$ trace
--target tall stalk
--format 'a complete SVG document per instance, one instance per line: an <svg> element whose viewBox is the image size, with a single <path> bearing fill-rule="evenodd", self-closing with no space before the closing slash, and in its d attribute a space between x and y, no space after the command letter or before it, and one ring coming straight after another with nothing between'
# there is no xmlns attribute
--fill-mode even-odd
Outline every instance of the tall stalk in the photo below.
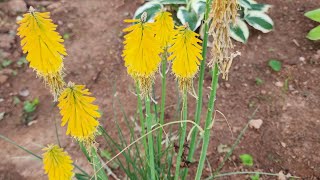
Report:
<svg viewBox="0 0 320 180"><path fill-rule="evenodd" d="M181 129L180 127L181 133L180 133L179 150L177 156L176 165L175 176L174 180L178 180L180 176L180 167L183 153L184 149L184 146L186 134L186 122L182 122L184 123L181 123ZM183 95L183 101L182 116L182 120L187 120L187 91L185 91Z"/></svg>
<svg viewBox="0 0 320 180"><path fill-rule="evenodd" d="M206 59L207 54L208 34L209 25L208 22L211 4L212 0L207 0L206 3L206 8L204 18L205 26L204 31L204 35L202 47L202 56L203 60L201 62L199 75L198 88L198 97L195 115L195 123L199 125L200 123L200 118L202 109L203 97L203 86L205 69ZM194 129L192 133L188 158L188 161L192 161L193 156L196 148L196 143L198 131L197 129ZM187 167L184 171L183 175L183 179L185 179L188 173Z"/></svg>
<svg viewBox="0 0 320 180"><path fill-rule="evenodd" d="M146 133L145 130L145 122L143 112L142 106L142 102L140 94L139 84L137 82L136 88L138 100L138 105L139 115L141 130L141 136L142 136ZM143 140L142 140L145 151L145 157L148 157L147 146L147 141L145 137Z"/></svg>
<svg viewBox="0 0 320 180"><path fill-rule="evenodd" d="M164 124L165 105L166 95L166 76L167 56L166 49L164 53L163 52L162 63L162 69L161 71L162 75L162 79L161 96L161 102L160 113L160 117L159 124L162 125ZM163 133L161 130L159 132L157 141L158 145L158 155L160 155L161 151L162 144L161 146L162 139ZM160 164L160 161L159 162Z"/></svg>
<svg viewBox="0 0 320 180"><path fill-rule="evenodd" d="M155 168L154 155L153 138L152 133L149 133L147 137L148 139L148 146L149 156L146 157L148 157L148 161L150 169L151 176L151 180L155 180ZM150 97L147 96L145 99L146 111L146 116L147 132L151 132L152 128L152 118L150 108L151 105L150 101Z"/></svg>
<svg viewBox="0 0 320 180"><path fill-rule="evenodd" d="M204 131L202 148L199 161L195 179L198 180L200 180L202 173L206 156L207 151L209 144L210 138L210 134L214 121L212 118L212 114L214 110L214 106L216 98L216 94L218 82L219 72L218 64L215 64L215 65L212 72L212 81L210 95L207 113L206 118L205 127Z"/></svg>

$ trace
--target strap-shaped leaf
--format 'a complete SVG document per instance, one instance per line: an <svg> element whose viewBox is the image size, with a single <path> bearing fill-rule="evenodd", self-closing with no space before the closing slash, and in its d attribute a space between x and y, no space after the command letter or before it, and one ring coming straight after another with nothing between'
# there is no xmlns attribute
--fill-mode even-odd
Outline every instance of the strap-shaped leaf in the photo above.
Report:
<svg viewBox="0 0 320 180"><path fill-rule="evenodd" d="M313 40L320 40L320 25L310 31L307 36L308 39Z"/></svg>
<svg viewBox="0 0 320 180"><path fill-rule="evenodd" d="M320 22L320 8L318 9L317 9L310 11L306 13L305 12L305 16L317 22Z"/></svg>
<svg viewBox="0 0 320 180"><path fill-rule="evenodd" d="M160 3L156 1L152 1L148 2L143 5L137 9L134 15L134 18L132 19L140 19L140 18L142 14L142 13L146 12L147 13L147 17L146 21L151 21L153 17L154 17L156 13L160 11L163 7L164 6Z"/></svg>
<svg viewBox="0 0 320 180"><path fill-rule="evenodd" d="M199 19L196 13L192 8L191 11L188 11L185 7L181 6L181 8L180 6L177 13L177 17L183 25L187 23L188 22L190 29L194 31L199 27L201 23L201 19Z"/></svg>
<svg viewBox="0 0 320 180"><path fill-rule="evenodd" d="M240 42L245 43L247 42L249 35L249 30L246 24L242 19L238 18L236 18L235 24L231 25L230 28L230 34L233 39Z"/></svg>
<svg viewBox="0 0 320 180"><path fill-rule="evenodd" d="M260 11L252 11L248 10L245 15L244 18L248 23L249 24L256 29L262 31L263 33L267 33L273 30L274 25L273 21L269 16L264 13Z"/></svg>
<svg viewBox="0 0 320 180"><path fill-rule="evenodd" d="M30 63L30 67L36 70L39 75L45 76L53 74L57 74L62 69L63 65L63 56L67 55L66 50L62 42L64 41L58 32L56 32L57 25L54 24L50 18L50 13L48 12L42 13L36 12L25 13L22 20L17 23L21 25L18 29L18 34L22 40L21 41L21 45L24 53L28 53L26 58Z"/></svg>

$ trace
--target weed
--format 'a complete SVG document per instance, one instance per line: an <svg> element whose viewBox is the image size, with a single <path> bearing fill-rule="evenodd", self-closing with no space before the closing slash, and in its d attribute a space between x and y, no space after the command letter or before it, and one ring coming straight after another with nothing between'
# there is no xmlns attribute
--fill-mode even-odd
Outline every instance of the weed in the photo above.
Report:
<svg viewBox="0 0 320 180"><path fill-rule="evenodd" d="M24 112L29 113L33 113L36 109L39 103L39 102L38 98L36 98L32 101L25 101L24 104L23 108Z"/></svg>
<svg viewBox="0 0 320 180"><path fill-rule="evenodd" d="M270 68L276 72L279 72L280 71L282 67L282 63L278 60L274 59L272 59L268 61L268 64Z"/></svg>
<svg viewBox="0 0 320 180"><path fill-rule="evenodd" d="M241 154L239 157L243 165L247 166L251 166L249 167L253 166L253 157L249 154Z"/></svg>
<svg viewBox="0 0 320 180"><path fill-rule="evenodd" d="M3 60L1 64L3 68L5 68L11 65L12 64L12 60L6 59L4 60Z"/></svg>
<svg viewBox="0 0 320 180"><path fill-rule="evenodd" d="M265 82L260 78L258 76L255 80L256 85L260 86L261 85Z"/></svg>

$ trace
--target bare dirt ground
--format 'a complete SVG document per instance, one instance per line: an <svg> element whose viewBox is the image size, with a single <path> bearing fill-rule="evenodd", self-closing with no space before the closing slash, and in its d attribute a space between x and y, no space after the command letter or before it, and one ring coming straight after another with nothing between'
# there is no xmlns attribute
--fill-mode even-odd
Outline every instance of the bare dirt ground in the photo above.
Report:
<svg viewBox="0 0 320 180"><path fill-rule="evenodd" d="M307 40L305 36L309 30L318 25L302 16L305 12L320 6L320 0L284 0L280 1L270 0L259 0L274 5L269 14L275 22L275 31L267 34L262 33L251 29L249 42L245 45L236 42L236 49L242 52L241 57L235 60L230 74L229 81L220 80L216 108L224 114L231 125L232 131L236 137L254 110L258 108L254 119L261 119L263 123L259 130L249 129L240 144L236 149L233 156L223 169L223 172L245 170L277 173L281 171L308 179L316 179L320 178L320 74L320 43ZM18 0L0 0L0 60L10 59L12 64L0 70L0 112L5 112L4 118L0 120L0 134L4 135L35 152L41 154L41 147L47 144L56 143L55 122L59 124L60 116L58 110L52 102L52 97L42 83L30 69L25 64L21 67L16 64L23 55L19 43L19 38L15 36L17 26L15 22L17 17L31 5L39 9L52 12L52 18L59 26L58 31L63 35L69 36L65 43L68 53L65 60L66 80L82 84L86 84L97 99L97 103L103 111L103 116L100 120L107 130L116 136L112 105L114 83L117 87L117 95L123 101L124 107L129 115L134 115L136 104L136 97L129 91L134 89L133 81L127 74L121 58L122 42L122 29L126 26L122 20L132 17L135 10L143 2L128 0L71 0L52 1ZM41 162L36 160L22 151L4 141L0 141L0 179L8 180L37 179L47 179L43 172ZM212 168L216 168L223 155L217 152L217 146L223 144L231 146L235 139L221 116L218 116L212 135L212 141L208 153L208 158ZM62 145L71 155L75 162L87 170L91 171L90 165L85 161L76 144L72 139L64 135L66 129L58 127L58 131ZM37 97L41 101L35 113L34 124L28 126L21 122L23 100L31 100ZM175 110L174 106L176 98L174 79L171 75L169 79L166 119L172 121ZM237 156L244 153L251 154L254 158L254 168L243 168ZM279 72L273 72L267 65L268 59L277 59L283 62L283 69ZM193 117L194 104L190 104L189 118ZM209 75L205 78L205 87L209 86L211 79ZM255 83L256 78L261 78L264 82L261 86ZM13 97L18 97L22 103L16 104ZM209 175L209 168L205 168L205 176ZM245 176L231 178L234 179L245 179ZM210 92L206 87L205 95ZM30 94L26 96L20 96L25 95L26 90ZM207 95L203 101L208 102ZM158 87L161 81L156 81Z"/></svg>

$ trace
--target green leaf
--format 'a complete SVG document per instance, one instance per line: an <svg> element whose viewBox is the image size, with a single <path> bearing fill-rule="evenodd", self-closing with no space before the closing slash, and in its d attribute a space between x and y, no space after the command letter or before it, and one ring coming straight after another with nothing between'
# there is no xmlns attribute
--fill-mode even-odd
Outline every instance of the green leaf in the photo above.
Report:
<svg viewBox="0 0 320 180"><path fill-rule="evenodd" d="M102 158L103 157L107 159L108 160L110 160L112 157L111 153L109 151L105 150L100 150L100 154ZM119 165L116 163L112 161L111 163L110 161L110 166L112 169L116 169L119 168Z"/></svg>
<svg viewBox="0 0 320 180"><path fill-rule="evenodd" d="M39 103L39 101L37 97L36 99L34 99L31 103L30 101L26 101L24 102L24 106L23 108L26 113L31 113L35 111L37 106Z"/></svg>
<svg viewBox="0 0 320 180"><path fill-rule="evenodd" d="M231 23L230 28L230 34L233 39L240 42L245 43L247 42L249 35L249 30L245 22L239 18L236 18L235 24L232 25Z"/></svg>
<svg viewBox="0 0 320 180"><path fill-rule="evenodd" d="M251 7L251 3L247 0L238 0L238 2L241 7L250 9Z"/></svg>
<svg viewBox="0 0 320 180"><path fill-rule="evenodd" d="M65 33L63 36L63 39L66 40L70 39L70 34L69 33Z"/></svg>
<svg viewBox="0 0 320 180"><path fill-rule="evenodd" d="M75 178L78 180L88 180L91 178L83 174L77 173L75 173Z"/></svg>
<svg viewBox="0 0 320 180"><path fill-rule="evenodd" d="M238 157L241 159L243 165L248 166L253 166L253 157L249 154L243 154Z"/></svg>
<svg viewBox="0 0 320 180"><path fill-rule="evenodd" d="M191 5L192 9L195 11L199 18L201 18L201 20L203 19L205 11L206 6L206 2L203 0L195 0L197 1L193 1Z"/></svg>
<svg viewBox="0 0 320 180"><path fill-rule="evenodd" d="M18 67L19 66L22 66L23 64L27 64L28 62L25 57L21 57L17 62Z"/></svg>
<svg viewBox="0 0 320 180"><path fill-rule="evenodd" d="M165 5L172 4L187 4L186 0L155 0L158 2Z"/></svg>
<svg viewBox="0 0 320 180"><path fill-rule="evenodd" d="M250 176L250 179L252 180L259 180L260 178L260 174L258 173L254 174L256 175Z"/></svg>
<svg viewBox="0 0 320 180"><path fill-rule="evenodd" d="M91 161L92 159L91 163L93 167L94 170L100 170L93 173L96 173L96 178L99 180L108 180L108 177L104 169L104 167L103 167L98 154L97 153L97 149L96 149L93 147L91 147L91 158L92 156Z"/></svg>
<svg viewBox="0 0 320 180"><path fill-rule="evenodd" d="M2 67L4 67L4 68L12 64L12 61L10 60L3 60L2 63Z"/></svg>
<svg viewBox="0 0 320 180"><path fill-rule="evenodd" d="M262 31L263 33L267 33L273 30L273 28L274 24L272 19L269 16L262 12L258 11L257 11L247 10L249 11L245 11L245 15L244 18L248 23L249 24L256 29Z"/></svg>
<svg viewBox="0 0 320 180"><path fill-rule="evenodd" d="M182 24L186 24L186 22L188 22L190 29L194 31L200 26L202 20L198 19L196 12L193 11L195 10L191 10L190 13L185 7L181 6L182 7L179 7L177 14L177 18L179 19Z"/></svg>
<svg viewBox="0 0 320 180"><path fill-rule="evenodd" d="M308 39L313 40L320 40L320 25L310 31L307 36Z"/></svg>
<svg viewBox="0 0 320 180"><path fill-rule="evenodd" d="M251 8L249 9L254 10L255 10L263 12L267 12L271 7L271 5L259 3L255 4L251 4Z"/></svg>
<svg viewBox="0 0 320 180"><path fill-rule="evenodd" d="M318 9L314 9L316 10L309 11L306 13L304 15L309 18L317 22L320 22L320 8Z"/></svg>
<svg viewBox="0 0 320 180"><path fill-rule="evenodd" d="M256 84L258 85L262 85L264 82L262 79L257 77L255 80Z"/></svg>
<svg viewBox="0 0 320 180"><path fill-rule="evenodd" d="M143 12L147 12L147 19L145 20L150 21L151 21L153 17L154 17L156 13L160 11L163 7L163 5L158 2L154 1L149 1L151 2L148 2L141 6L137 9L134 15L134 19L140 19L141 16Z"/></svg>
<svg viewBox="0 0 320 180"><path fill-rule="evenodd" d="M279 72L280 71L282 67L282 63L279 61L274 59L270 59L272 60L269 60L268 64L274 71Z"/></svg>

